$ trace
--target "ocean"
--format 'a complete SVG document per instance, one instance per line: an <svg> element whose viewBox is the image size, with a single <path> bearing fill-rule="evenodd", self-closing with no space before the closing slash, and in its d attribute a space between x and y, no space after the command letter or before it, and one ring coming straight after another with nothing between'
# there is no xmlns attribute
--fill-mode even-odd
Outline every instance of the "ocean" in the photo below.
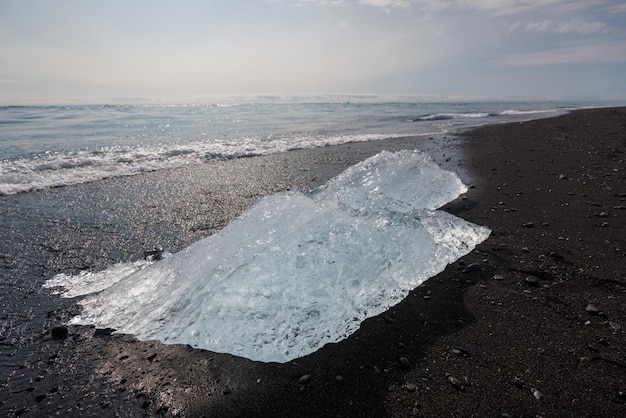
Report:
<svg viewBox="0 0 626 418"><path fill-rule="evenodd" d="M0 196L33 191L198 164L217 159L231 159L346 143L405 137L423 137L425 141L436 135L452 133L474 126L555 116L574 108L589 106L589 103L543 102L436 103L350 101L334 102L298 102L262 100L230 104L42 106L0 106Z"/></svg>

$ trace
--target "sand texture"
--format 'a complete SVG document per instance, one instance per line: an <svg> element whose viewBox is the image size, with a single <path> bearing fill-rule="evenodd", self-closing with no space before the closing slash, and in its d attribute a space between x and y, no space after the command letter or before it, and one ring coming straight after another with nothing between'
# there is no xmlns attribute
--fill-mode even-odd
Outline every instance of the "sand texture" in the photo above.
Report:
<svg viewBox="0 0 626 418"><path fill-rule="evenodd" d="M169 416L376 417L445 416L576 417L622 416L626 413L626 229L626 108L581 110L556 118L478 128L457 139L449 138L427 145L408 139L339 146L207 164L203 166L2 198L0 210L4 220L1 270L4 326L0 335L0 416ZM381 315L366 320L354 336L286 364L262 363L177 345L170 346L87 327L64 327L64 322L78 311L73 301L55 298L40 290L41 283L56 272L101 269L117 261L140 258L145 250L159 244L175 251L225 225L259 197L295 186L308 191L355 163L383 149L422 148L446 169L455 169L471 187L466 195L443 207L449 212L493 230L491 237L470 253L410 293L403 302Z"/></svg>

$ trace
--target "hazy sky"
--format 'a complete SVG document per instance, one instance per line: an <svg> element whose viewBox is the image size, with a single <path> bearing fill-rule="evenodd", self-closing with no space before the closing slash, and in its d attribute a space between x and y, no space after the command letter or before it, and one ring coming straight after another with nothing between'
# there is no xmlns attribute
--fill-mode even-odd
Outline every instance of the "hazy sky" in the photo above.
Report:
<svg viewBox="0 0 626 418"><path fill-rule="evenodd" d="M5 104L68 102L79 100L102 102L139 98L173 101L200 101L219 95L350 93L395 94L473 98L539 97L544 98L597 97L626 99L626 2L620 0L196 0L158 1L0 0L0 103Z"/></svg>

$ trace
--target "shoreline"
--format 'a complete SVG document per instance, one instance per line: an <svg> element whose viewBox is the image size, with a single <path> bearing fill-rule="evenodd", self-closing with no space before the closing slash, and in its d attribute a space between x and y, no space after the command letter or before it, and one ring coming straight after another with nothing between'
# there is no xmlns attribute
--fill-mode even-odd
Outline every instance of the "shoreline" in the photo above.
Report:
<svg viewBox="0 0 626 418"><path fill-rule="evenodd" d="M577 110L563 116L520 123L483 126L423 149L445 169L457 168L461 178L474 184L465 196L443 207L451 213L493 230L492 236L470 253L412 291L406 299L382 315L366 320L355 334L340 343L330 344L308 356L283 364L253 362L239 357L148 341L140 342L130 336L99 333L88 327L69 327L69 336L55 340L49 331L76 312L70 301L57 300L59 307L39 325L34 317L29 326L44 328L42 335L3 349L15 364L22 360L25 365L3 374L2 391L9 394L0 406L8 416L62 413L86 416L286 416L618 416L626 412L625 331L613 329L611 323L626 327L624 260L626 247L624 225L626 107ZM396 139L338 146L223 162L209 166L55 190L17 199L22 204L46 208L56 215L76 216L64 205L86 199L86 209L98 214L88 221L57 223L52 233L35 240L35 247L57 240L38 274L101 266L116 260L141 256L141 249L165 242L169 248L179 249L222 226L262 195L296 186L307 191L381 149L415 149L415 142ZM18 265L11 274L34 275ZM123 191L135 201L112 199ZM599 312L586 312L588 303L598 307ZM472 384L461 386L447 375Z"/></svg>

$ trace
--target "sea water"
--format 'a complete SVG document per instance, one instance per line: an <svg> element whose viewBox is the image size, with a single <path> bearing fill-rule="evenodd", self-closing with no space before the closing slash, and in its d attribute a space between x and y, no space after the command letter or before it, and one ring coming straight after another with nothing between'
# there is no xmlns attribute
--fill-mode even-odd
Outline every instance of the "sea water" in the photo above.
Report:
<svg viewBox="0 0 626 418"><path fill-rule="evenodd" d="M315 97L296 101L261 98L238 102L234 100L227 104L48 106L0 106L0 196L31 191L202 163L214 159L227 159L275 153L301 148L319 147L350 142L413 136L430 137L478 125L553 116L582 105L571 103L430 103L373 101L369 98L354 98L350 101L331 101L327 98Z"/></svg>

